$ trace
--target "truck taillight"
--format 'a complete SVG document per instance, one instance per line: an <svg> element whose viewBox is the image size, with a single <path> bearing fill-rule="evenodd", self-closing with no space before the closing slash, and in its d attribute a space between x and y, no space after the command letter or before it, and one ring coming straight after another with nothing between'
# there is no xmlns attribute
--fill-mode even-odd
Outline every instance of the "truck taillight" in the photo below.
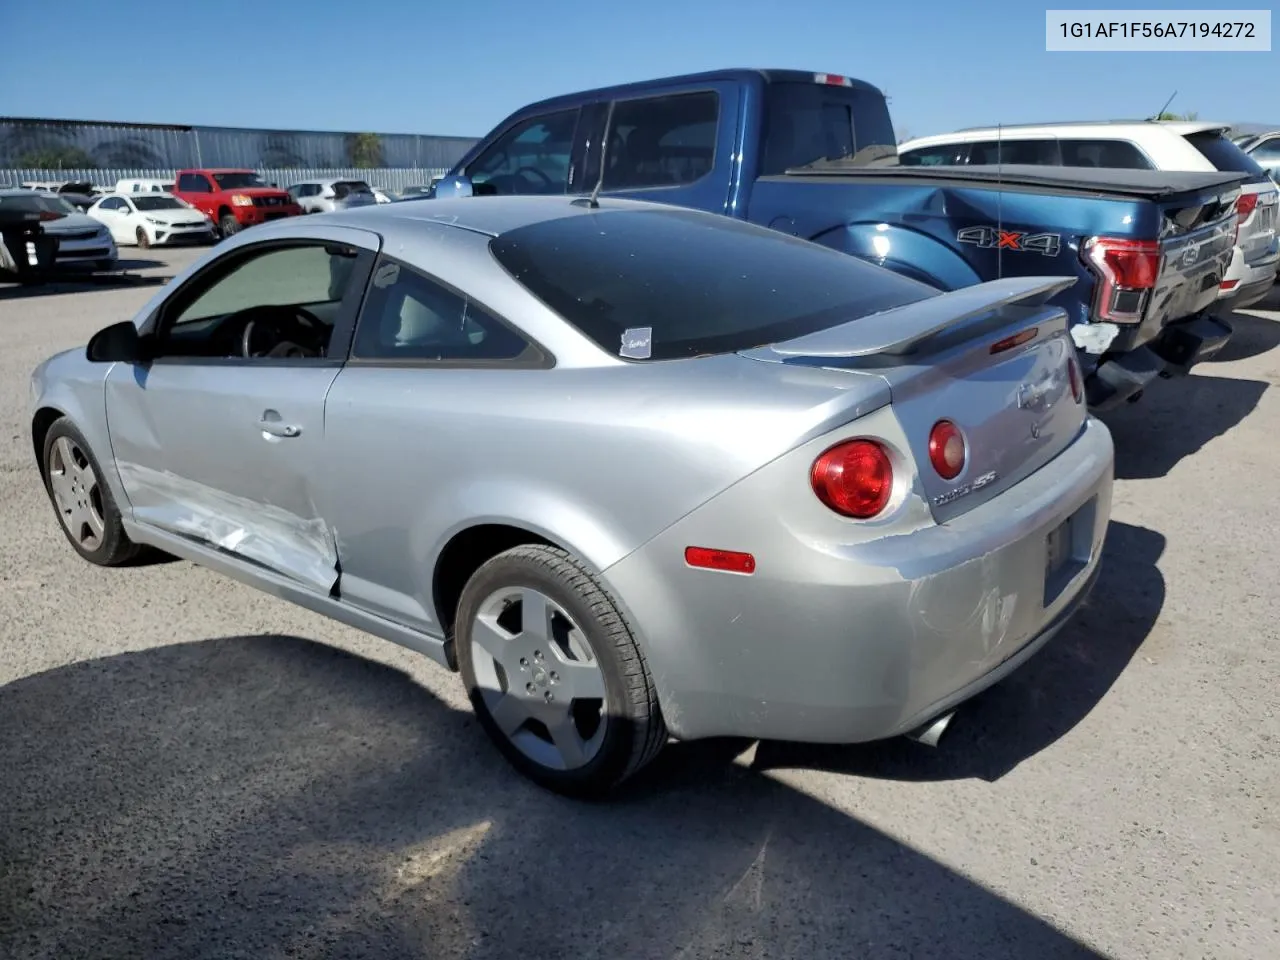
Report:
<svg viewBox="0 0 1280 960"><path fill-rule="evenodd" d="M1082 246L1082 255L1098 277L1098 287L1094 302L1095 319L1124 324L1140 323L1151 290L1155 287L1161 264L1161 250L1157 241L1102 237L1089 237Z"/></svg>

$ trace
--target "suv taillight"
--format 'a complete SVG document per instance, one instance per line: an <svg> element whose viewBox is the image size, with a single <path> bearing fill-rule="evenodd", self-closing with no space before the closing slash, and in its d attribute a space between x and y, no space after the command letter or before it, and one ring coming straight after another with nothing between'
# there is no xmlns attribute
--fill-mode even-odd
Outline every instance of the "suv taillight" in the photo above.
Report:
<svg viewBox="0 0 1280 960"><path fill-rule="evenodd" d="M1160 246L1156 241L1101 237L1089 237L1083 246L1083 256L1092 267L1099 280L1095 301L1094 312L1096 319L1127 324L1140 322L1151 290L1155 287L1161 264Z"/></svg>
<svg viewBox="0 0 1280 960"><path fill-rule="evenodd" d="M1235 237L1238 244L1240 228L1253 212L1258 203L1259 195L1255 193L1242 193L1236 201L1235 208L1237 214L1236 231Z"/></svg>

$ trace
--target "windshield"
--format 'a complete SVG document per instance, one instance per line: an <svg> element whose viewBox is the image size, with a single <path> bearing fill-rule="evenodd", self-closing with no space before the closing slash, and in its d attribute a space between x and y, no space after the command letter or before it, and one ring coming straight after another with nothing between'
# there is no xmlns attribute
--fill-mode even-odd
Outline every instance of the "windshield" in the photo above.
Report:
<svg viewBox="0 0 1280 960"><path fill-rule="evenodd" d="M57 195L32 192L18 195L0 195L0 203L7 208L28 212L51 212L61 214L74 214L79 212L77 207Z"/></svg>
<svg viewBox="0 0 1280 960"><path fill-rule="evenodd" d="M1219 171L1262 175L1266 173L1260 165L1234 143L1217 131L1206 132L1187 135L1186 139Z"/></svg>
<svg viewBox="0 0 1280 960"><path fill-rule="evenodd" d="M489 243L494 257L521 284L607 352L633 360L661 360L737 351L790 339L936 294L934 289L842 253L765 228L691 211L605 211L537 223L504 234Z"/></svg>
<svg viewBox="0 0 1280 960"><path fill-rule="evenodd" d="M175 198L158 196L137 196L132 198L134 206L141 211L151 211L175 209L184 209L185 205Z"/></svg>
<svg viewBox="0 0 1280 960"><path fill-rule="evenodd" d="M234 171L212 174L220 189L229 189L263 187L270 186L258 174L246 171Z"/></svg>
<svg viewBox="0 0 1280 960"><path fill-rule="evenodd" d="M798 82L776 82L768 85L763 153L760 172L762 176L777 175L790 168L807 165L819 160L848 158L859 166L884 157L896 155L896 141L886 102L880 92L862 88Z"/></svg>

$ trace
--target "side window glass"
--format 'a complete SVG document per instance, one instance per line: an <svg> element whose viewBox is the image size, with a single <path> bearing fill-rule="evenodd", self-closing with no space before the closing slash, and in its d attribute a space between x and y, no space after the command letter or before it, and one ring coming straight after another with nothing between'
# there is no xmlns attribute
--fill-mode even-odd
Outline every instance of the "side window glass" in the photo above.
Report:
<svg viewBox="0 0 1280 960"><path fill-rule="evenodd" d="M1253 158L1260 166L1273 170L1280 166L1280 138L1272 138L1263 142L1251 154Z"/></svg>
<svg viewBox="0 0 1280 960"><path fill-rule="evenodd" d="M465 171L477 188L477 193L508 195L517 194L564 194L568 186L571 151L578 110L573 109L523 121L504 134L469 165Z"/></svg>
<svg viewBox="0 0 1280 960"><path fill-rule="evenodd" d="M292 355L273 351L282 344L303 347L300 356L324 356L357 258L357 250L332 243L270 248L244 258L236 253L228 267L200 280L176 302L177 311L162 320L158 356L241 356L245 327L251 319L254 323L255 356Z"/></svg>
<svg viewBox="0 0 1280 960"><path fill-rule="evenodd" d="M1151 169L1151 165L1134 144L1127 141L1115 140L1061 140L1062 165L1072 167L1095 167L1137 169Z"/></svg>
<svg viewBox="0 0 1280 960"><path fill-rule="evenodd" d="M1058 165L1056 141L1051 139L1035 140L1020 140L1006 139L999 143L995 140L971 143L968 163L974 165L1017 164L1040 165Z"/></svg>
<svg viewBox="0 0 1280 960"><path fill-rule="evenodd" d="M933 147L921 148L899 154L899 164L905 166L916 166L956 165L959 163L957 146L952 144Z"/></svg>
<svg viewBox="0 0 1280 960"><path fill-rule="evenodd" d="M487 361L514 359L524 353L528 345L522 337L464 295L452 291L404 265L388 259L381 259L375 268L357 327L352 356L361 359Z"/></svg>
<svg viewBox="0 0 1280 960"><path fill-rule="evenodd" d="M711 91L663 97L616 102L606 144L605 171L603 185L605 189L628 189L689 184L711 172L714 162L718 117L718 95Z"/></svg>
<svg viewBox="0 0 1280 960"><path fill-rule="evenodd" d="M180 178L179 189L188 192L211 192L208 182L202 175L196 174L183 174Z"/></svg>

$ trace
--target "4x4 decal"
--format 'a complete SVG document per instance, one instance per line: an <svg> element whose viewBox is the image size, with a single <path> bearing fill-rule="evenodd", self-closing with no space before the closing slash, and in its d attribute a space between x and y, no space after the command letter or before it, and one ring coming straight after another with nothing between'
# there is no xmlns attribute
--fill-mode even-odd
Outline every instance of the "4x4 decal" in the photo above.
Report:
<svg viewBox="0 0 1280 960"><path fill-rule="evenodd" d="M993 226L986 225L965 228L958 231L956 237L958 242L969 243L985 249L1006 249L1021 252L1037 252L1045 256L1054 257L1058 255L1061 249L1061 235L1054 233L1028 233L1004 230Z"/></svg>

